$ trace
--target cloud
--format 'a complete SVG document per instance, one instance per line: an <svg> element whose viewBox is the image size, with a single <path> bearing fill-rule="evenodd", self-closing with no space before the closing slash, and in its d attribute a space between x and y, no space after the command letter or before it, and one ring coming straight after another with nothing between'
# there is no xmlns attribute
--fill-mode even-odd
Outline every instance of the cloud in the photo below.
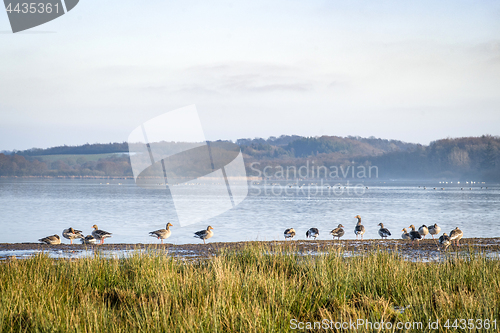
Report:
<svg viewBox="0 0 500 333"><path fill-rule="evenodd" d="M243 88L243 90L251 92L265 92L286 91L290 91L303 92L311 90L312 86L313 85L301 83L292 84L294 83L290 84L272 84L257 86L247 86Z"/></svg>
<svg viewBox="0 0 500 333"><path fill-rule="evenodd" d="M246 63L241 62L235 63L209 64L186 68L180 76L191 82L197 82L196 84L186 85L180 90L184 92L205 93L216 93L220 94L231 93L248 93L252 94L257 93L280 92L307 92L313 90L318 83L313 74L296 66L291 66L269 63Z"/></svg>

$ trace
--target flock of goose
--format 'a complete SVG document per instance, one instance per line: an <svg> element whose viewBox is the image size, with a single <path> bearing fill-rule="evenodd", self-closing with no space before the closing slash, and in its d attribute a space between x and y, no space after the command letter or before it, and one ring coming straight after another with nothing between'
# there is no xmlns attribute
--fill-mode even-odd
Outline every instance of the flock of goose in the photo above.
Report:
<svg viewBox="0 0 500 333"><path fill-rule="evenodd" d="M96 243L103 244L105 238L111 237L112 233L98 229L97 225L93 225L94 230L93 230L91 235L84 236L80 230L76 230L71 227L67 229L64 229L62 234L64 238L69 239L72 245L74 239L80 239L82 244L98 244ZM171 236L171 232L170 227L174 225L167 223L166 228L153 231L148 234L153 237L160 239L162 244L164 239L166 239ZM205 245L205 240L211 238L213 235L213 227L208 226L206 230L202 230L194 233L194 237L202 239ZM61 244L61 239L56 233L55 235L49 236L39 239L39 241L46 244L54 245Z"/></svg>
<svg viewBox="0 0 500 333"><path fill-rule="evenodd" d="M436 224L430 226L422 225L417 231L413 224L408 227L412 230L409 233L406 228L402 229L403 233L401 236L403 240L411 240L413 245L415 241L417 242L425 238L429 233L434 240L434 236L439 234L441 232L441 228ZM456 246L459 246L459 241L463 236L463 232L457 227L451 231L449 235L445 233L439 237L439 244L443 246L445 250L455 241ZM354 217L358 220L354 230L357 239L359 238L363 239L363 235L366 231L365 227L361 224L361 217L358 215ZM333 229L329 234L333 236L333 238L337 237L338 241L344 234L344 226L340 223L337 228ZM384 227L383 223L379 223L380 228L378 232L382 239L386 238L392 234L388 229ZM316 228L310 228L306 233L306 237L316 239L319 235L319 230ZM296 231L292 228L284 230L284 235L285 239L291 239L296 235Z"/></svg>
<svg viewBox="0 0 500 333"><path fill-rule="evenodd" d="M93 230L91 235L84 236L80 230L76 230L71 227L67 229L64 229L62 234L64 238L69 239L72 245L74 239L80 239L83 244L97 244L98 240L102 245L105 238L111 237L112 234L106 231L98 229L97 225L92 225ZM39 239L39 241L46 244L55 245L60 244L61 242L59 235L55 234L56 235L49 236Z"/></svg>
<svg viewBox="0 0 500 333"><path fill-rule="evenodd" d="M71 227L64 230L62 234L64 238L69 239L72 245L74 239L80 239L82 244L103 244L105 238L111 237L112 233L98 229L97 225L92 225L93 230L91 235L84 236L80 230L76 230ZM417 231L413 224L408 227L411 229L409 233L406 228L402 229L403 233L401 236L403 240L411 240L412 244L423 239L429 234L433 237L441 232L441 228L436 224L430 226L422 225ZM456 246L459 246L459 241L463 236L463 232L457 227L448 234L444 233L439 238L439 243L446 249L455 241ZM148 234L153 237L160 239L162 244L164 239L170 238L171 234L170 227L174 225L167 223L166 228L153 231ZM194 233L194 237L201 239L206 245L205 241L213 236L213 228L209 225L206 230L202 230ZM357 240L359 236L362 240L366 229L361 223L361 217L358 215L354 217L358 220L354 230ZM53 245L62 243L58 234L39 239L40 242ZM344 234L344 226L340 223L337 228L333 229L330 233L334 238L340 239ZM385 239L392 234L388 229L384 227L383 223L379 223L380 228L378 232L382 239ZM316 228L310 228L306 233L306 237L316 239L319 235L319 230ZM297 234L293 227L285 230L284 235L285 239L291 239Z"/></svg>

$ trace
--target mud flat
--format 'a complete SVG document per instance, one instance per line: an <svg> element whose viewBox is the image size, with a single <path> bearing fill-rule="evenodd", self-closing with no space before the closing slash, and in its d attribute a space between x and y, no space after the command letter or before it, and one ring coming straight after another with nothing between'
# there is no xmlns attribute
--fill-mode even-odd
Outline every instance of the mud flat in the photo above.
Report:
<svg viewBox="0 0 500 333"><path fill-rule="evenodd" d="M366 240L301 240L254 242L213 242L205 244L185 244L181 245L167 244L113 244L93 245L69 244L49 245L37 243L0 243L0 260L10 259L25 259L39 253L44 253L54 258L78 258L97 255L113 257L125 257L133 253L142 252L165 252L165 254L183 259L196 259L207 258L215 256L223 250L236 250L252 243L263 245L271 251L284 249L293 251L303 255L318 255L326 253L336 252L346 257L366 254L376 251L386 251L398 253L409 260L418 261L438 261L452 254L466 255L470 253L481 253L493 258L500 258L500 238L469 238L460 240L460 246L450 246L447 251L439 248L437 240L427 239L414 244L409 241L399 240L376 240L372 239Z"/></svg>

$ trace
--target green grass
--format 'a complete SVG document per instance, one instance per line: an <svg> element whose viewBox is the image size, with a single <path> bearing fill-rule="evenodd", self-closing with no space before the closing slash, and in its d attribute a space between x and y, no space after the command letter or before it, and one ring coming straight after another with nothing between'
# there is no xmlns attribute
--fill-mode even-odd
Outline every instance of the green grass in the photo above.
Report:
<svg viewBox="0 0 500 333"><path fill-rule="evenodd" d="M336 249L325 255L305 256L287 247L250 243L241 250L221 251L215 258L190 262L158 253L137 254L125 259L109 259L96 257L73 260L55 260L41 254L26 260L8 260L0 265L0 332L250 332L281 332L290 330L292 318L304 323L324 320L343 321L362 319L374 322L382 320L393 322L419 321L427 325L428 321L440 319L442 332L447 330L442 326L446 319L467 318L498 319L500 306L500 261L473 254L467 259L452 257L440 263L410 262L387 252L374 252L346 259ZM395 306L407 307L403 314L395 310Z"/></svg>

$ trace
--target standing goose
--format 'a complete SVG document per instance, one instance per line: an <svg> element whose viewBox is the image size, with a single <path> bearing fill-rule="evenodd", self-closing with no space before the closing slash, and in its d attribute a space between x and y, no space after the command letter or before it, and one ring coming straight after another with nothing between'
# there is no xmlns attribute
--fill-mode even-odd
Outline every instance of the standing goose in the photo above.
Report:
<svg viewBox="0 0 500 333"><path fill-rule="evenodd" d="M455 241L456 246L459 246L459 241L463 236L463 231L461 231L457 226L455 229L450 232L449 238L452 243L454 239Z"/></svg>
<svg viewBox="0 0 500 333"><path fill-rule="evenodd" d="M40 242L51 245L56 245L61 243L60 238L56 233L55 235L49 236L39 239Z"/></svg>
<svg viewBox="0 0 500 333"><path fill-rule="evenodd" d="M417 241L417 242L421 240L422 238L421 234L417 231L416 232L415 227L414 225L410 225L411 230L412 229L409 234L412 242L412 245L415 240Z"/></svg>
<svg viewBox="0 0 500 333"><path fill-rule="evenodd" d="M432 237L434 240L434 235L438 235L440 233L441 229L437 224L435 224L428 227L429 235L430 233Z"/></svg>
<svg viewBox="0 0 500 333"><path fill-rule="evenodd" d="M111 237L112 234L106 231L98 229L97 225L93 225L92 228L94 228L94 231L92 231L92 235L96 240L100 241L100 244L103 244L105 238L107 238Z"/></svg>
<svg viewBox="0 0 500 333"><path fill-rule="evenodd" d="M161 229L148 233L153 237L157 237L157 239L161 239L161 244L163 244L163 240L166 239L171 236L171 232L169 228L170 226L174 226L170 223L167 223L166 228L167 229Z"/></svg>
<svg viewBox="0 0 500 333"><path fill-rule="evenodd" d="M71 227L67 229L64 229L62 234L64 238L69 239L71 244L72 244L73 239L81 238L85 238L84 237L81 233L83 232L79 230L75 230Z"/></svg>
<svg viewBox="0 0 500 333"><path fill-rule="evenodd" d="M356 234L356 238L358 239L358 235L361 235L361 240L363 239L363 235L365 232L365 228L362 224L361 226L361 217L358 215L354 217L358 219L358 220L357 224L355 228L354 233Z"/></svg>
<svg viewBox="0 0 500 333"><path fill-rule="evenodd" d="M310 237L316 239L317 236L319 236L319 230L316 228L310 228L306 233L306 237L308 238Z"/></svg>
<svg viewBox="0 0 500 333"><path fill-rule="evenodd" d="M97 242L95 238L91 235L88 235L84 238L80 239L81 243L84 244L96 244Z"/></svg>
<svg viewBox="0 0 500 333"><path fill-rule="evenodd" d="M213 235L213 227L209 226L208 226L206 230L202 230L197 232L195 232L195 237L202 239L204 242L204 244L206 244L205 240L211 238Z"/></svg>
<svg viewBox="0 0 500 333"><path fill-rule="evenodd" d="M288 238L292 239L296 234L295 230L293 228L289 228L284 231L284 234L285 240Z"/></svg>
<svg viewBox="0 0 500 333"><path fill-rule="evenodd" d="M386 238L391 235L390 231L386 228L384 228L383 223L379 223L378 226L380 226L380 228L378 232L382 239Z"/></svg>
<svg viewBox="0 0 500 333"><path fill-rule="evenodd" d="M446 233L442 233L444 234L439 238L439 244L441 244L444 248L445 252L450 245L451 243L451 241L449 237Z"/></svg>
<svg viewBox="0 0 500 333"><path fill-rule="evenodd" d="M338 237L338 240L340 240L340 236L341 238L344 234L344 226L341 224L339 224L337 228L333 229L330 233L333 237L333 238Z"/></svg>
<svg viewBox="0 0 500 333"><path fill-rule="evenodd" d="M409 233L408 233L406 228L405 228L401 230L403 231L403 233L401 237L402 237L403 240L411 240L411 237Z"/></svg>
<svg viewBox="0 0 500 333"><path fill-rule="evenodd" d="M425 240L425 236L430 233L429 232L429 231L426 225L422 225L418 230L419 233Z"/></svg>

